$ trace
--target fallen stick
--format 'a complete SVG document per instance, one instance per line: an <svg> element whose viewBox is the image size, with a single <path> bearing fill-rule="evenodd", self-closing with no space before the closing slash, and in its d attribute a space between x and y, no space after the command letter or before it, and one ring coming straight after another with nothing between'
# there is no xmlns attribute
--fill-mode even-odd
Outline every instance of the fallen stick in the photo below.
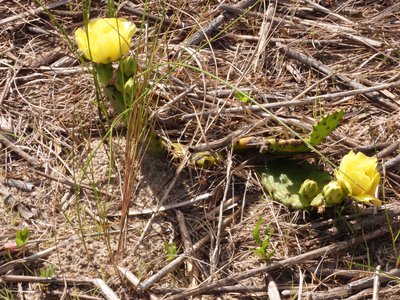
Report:
<svg viewBox="0 0 400 300"><path fill-rule="evenodd" d="M328 291L320 292L316 292L310 293L311 299L316 300L331 300L339 298L342 299L349 296L354 293L365 289L373 287L375 278L378 276L379 278L379 284L386 283L390 281L395 277L400 276L400 269L394 269L386 273L379 271L375 274L369 277L360 279L349 283L345 285L331 289Z"/></svg>
<svg viewBox="0 0 400 300"><path fill-rule="evenodd" d="M207 193L200 195L186 201L166 205L162 205L158 207L150 208L146 208L138 210L129 210L128 215L129 216L135 216L147 214L157 213L165 211L172 209L174 209L188 205L191 205L197 202L210 198L214 194L212 193ZM121 212L114 214L108 214L107 217L121 217Z"/></svg>
<svg viewBox="0 0 400 300"><path fill-rule="evenodd" d="M337 243L316 249L312 251L305 253L279 261L273 262L265 266L242 272L238 274L226 277L210 284L206 284L200 287L183 292L182 293L165 298L165 299L170 300L187 299L191 296L202 294L208 290L238 282L253 276L263 273L268 273L283 268L303 263L309 260L318 258L329 254L338 252L365 242L369 240L377 238L388 232L382 228L359 237L353 238L348 241L337 242Z"/></svg>
<svg viewBox="0 0 400 300"><path fill-rule="evenodd" d="M236 285L217 287L214 289L207 290L204 295L216 294L231 293L263 293L267 294L267 285L249 285L251 286L240 284ZM171 294L177 294L189 290L188 288L163 288L155 287L150 290L156 294L164 294L162 295ZM294 285L285 284L281 284L278 286L278 290L282 291L282 294L285 293L293 295L297 294L298 286ZM309 284L303 289L311 290L315 289L317 285Z"/></svg>
<svg viewBox="0 0 400 300"><path fill-rule="evenodd" d="M53 277L49 278L33 276L15 275L2 275L1 280L5 282L11 282L32 283L51 284L62 285L66 285L64 284L76 286L81 285L87 286L88 285L92 285L92 280L84 279L62 278L57 278Z"/></svg>
<svg viewBox="0 0 400 300"><path fill-rule="evenodd" d="M336 13L335 13L323 6L310 0L303 0L303 2L307 4L313 8L314 10L322 12L333 17L346 23L350 25L354 25L354 22Z"/></svg>
<svg viewBox="0 0 400 300"><path fill-rule="evenodd" d="M377 153L377 157L380 159L384 158L390 155L394 152L396 152L397 149L400 148L400 140L398 140L391 144L386 147Z"/></svg>
<svg viewBox="0 0 400 300"><path fill-rule="evenodd" d="M184 214L180 211L176 210L175 212L181 237L184 247L185 251L190 251L191 248L193 248L193 244L190 235L189 231L186 225ZM199 277L200 272L199 270L194 263L194 259L188 259L186 262L186 268L188 276L188 281L191 288L193 288L197 286L197 282L196 282Z"/></svg>
<svg viewBox="0 0 400 300"><path fill-rule="evenodd" d="M203 39L207 36L211 35L224 23L233 17L233 14L226 12L224 12L210 22L205 28L202 27L184 42L185 46L188 47L200 44ZM243 0L238 3L235 7L241 9L246 9L256 4L259 0Z"/></svg>
<svg viewBox="0 0 400 300"><path fill-rule="evenodd" d="M388 171L395 168L400 169L400 154L397 155L397 156L387 161L384 165L385 170Z"/></svg>
<svg viewBox="0 0 400 300"><path fill-rule="evenodd" d="M3 145L11 150L24 159L30 164L36 166L42 164L37 159L31 156L27 153L21 149L6 137L4 134L0 133L0 141Z"/></svg>
<svg viewBox="0 0 400 300"><path fill-rule="evenodd" d="M120 299L116 294L103 280L99 278L96 278L92 280L92 281L95 286L99 288L99 290L106 300L118 300Z"/></svg>
<svg viewBox="0 0 400 300"><path fill-rule="evenodd" d="M43 258L48 256L54 252L57 248L57 245L52 247L44 250L27 257L10 261L1 265L0 266L0 274L3 274L16 268L22 265L26 265L27 263L37 261L35 260L43 259ZM65 242L61 244L61 245L65 245Z"/></svg>
<svg viewBox="0 0 400 300"><path fill-rule="evenodd" d="M276 17L270 18L269 20L275 22L273 23L288 25L294 28L298 28L299 30L306 31L311 29L314 27L336 34L341 37L346 39L351 40L356 43L365 45L369 47L377 47L377 48L382 46L382 42L358 35L355 29L338 25L334 25L329 23L318 21L310 20L306 20L296 17L291 16L291 22L284 19L280 19ZM220 8L233 14L241 14L245 12L245 10L231 5L221 4ZM264 14L255 12L248 13L254 15L261 18L264 18Z"/></svg>

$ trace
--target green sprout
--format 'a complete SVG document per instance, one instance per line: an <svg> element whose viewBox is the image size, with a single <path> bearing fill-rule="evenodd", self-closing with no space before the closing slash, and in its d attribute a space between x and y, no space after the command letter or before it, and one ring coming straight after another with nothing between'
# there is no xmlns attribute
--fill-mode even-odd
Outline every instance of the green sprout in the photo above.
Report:
<svg viewBox="0 0 400 300"><path fill-rule="evenodd" d="M22 230L18 230L16 236L15 241L18 248L22 248L23 247L28 243L29 237L29 231L27 227Z"/></svg>
<svg viewBox="0 0 400 300"><path fill-rule="evenodd" d="M168 261L171 261L175 259L177 255L177 248L175 244L173 243L169 243L165 242L164 245L164 252Z"/></svg>
<svg viewBox="0 0 400 300"><path fill-rule="evenodd" d="M263 221L262 217L259 217L259 219L253 231L253 237L258 246L257 248L253 250L256 255L258 255L261 260L267 261L274 255L275 251L273 250L267 250L269 243L271 237L273 233L273 232L270 228L268 223L264 232L265 236L266 237L262 240L261 241L260 234L260 229L263 222Z"/></svg>
<svg viewBox="0 0 400 300"><path fill-rule="evenodd" d="M40 277L46 278L50 278L53 277L55 271L55 267L53 265L49 265L47 268L43 268L45 267L39 269Z"/></svg>

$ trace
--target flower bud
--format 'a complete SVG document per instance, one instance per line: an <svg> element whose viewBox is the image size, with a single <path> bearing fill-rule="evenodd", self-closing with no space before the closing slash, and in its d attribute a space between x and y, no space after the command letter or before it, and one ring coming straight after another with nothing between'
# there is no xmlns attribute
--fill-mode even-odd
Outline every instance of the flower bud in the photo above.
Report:
<svg viewBox="0 0 400 300"><path fill-rule="evenodd" d="M122 59L122 60L118 69L119 73L120 72L128 78L137 73L137 63L135 59L131 56L128 56L128 57Z"/></svg>
<svg viewBox="0 0 400 300"><path fill-rule="evenodd" d="M332 181L325 185L322 192L322 193L325 199L325 204L327 207L331 207L339 204L342 202L344 194L342 189L340 185L337 181Z"/></svg>
<svg viewBox="0 0 400 300"><path fill-rule="evenodd" d="M133 78L129 78L127 82L125 83L124 88L124 92L128 97L130 99L132 98L136 91L136 83L134 79Z"/></svg>
<svg viewBox="0 0 400 300"><path fill-rule="evenodd" d="M299 194L304 197L308 199L311 199L315 197L319 192L319 188L317 182L313 180L307 179L302 183L302 184L299 190Z"/></svg>
<svg viewBox="0 0 400 300"><path fill-rule="evenodd" d="M311 202L310 205L313 207L318 207L316 208L323 207L325 204L325 199L323 195L321 194L323 193L318 193L320 194L317 194Z"/></svg>

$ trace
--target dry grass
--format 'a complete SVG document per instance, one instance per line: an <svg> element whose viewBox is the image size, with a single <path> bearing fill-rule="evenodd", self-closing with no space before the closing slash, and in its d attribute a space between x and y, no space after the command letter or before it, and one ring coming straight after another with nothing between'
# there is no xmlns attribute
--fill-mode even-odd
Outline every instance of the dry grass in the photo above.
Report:
<svg viewBox="0 0 400 300"><path fill-rule="evenodd" d="M208 171L187 166L181 174L175 174L178 163L168 158L144 157L130 209L142 214L130 216L125 251L121 259L115 257L119 231L119 218L124 169L124 129L122 125L114 130L113 139L105 138L98 117L92 80L72 52L66 39L54 22L34 1L5 0L0 3L0 118L2 178L0 212L0 299L23 298L102 299L103 295L90 280L101 277L121 299L167 298L188 299L189 295L210 294L203 299L260 299L273 290L267 288L267 271L285 299L335 299L334 291L342 292L337 298L370 299L374 291L372 283L357 286L357 280L373 276L378 265L384 273L398 267L398 226L400 183L399 151L400 131L399 89L400 69L400 5L395 1L322 1L318 7L311 1L281 1L264 6L258 3L245 15L232 14L229 20L220 26L221 34L200 41L198 46L184 47L187 38L200 29L204 29L223 12L217 1L184 1L152 2L147 5L148 12L156 16L165 12L171 21L168 26L155 20L146 21L141 38L146 39L150 47L156 43L160 68L152 70L160 78L154 98L153 112L162 107L162 113L156 115L156 130L165 140L178 141L194 149L209 146L227 159ZM342 208L328 210L323 214L290 211L263 194L254 167L266 162L259 154L239 155L229 151L230 134L246 127L248 135L288 137L292 134L262 109L245 109L233 95L233 87L248 92L258 103L269 104L272 113L300 134L321 115L339 108L347 111L343 123L318 149L336 165L345 153L354 148L371 155L377 152L382 167L385 208L377 211L350 203ZM264 263L252 252L256 245L251 234L260 215L274 230L270 248L276 250L271 262L282 262L281 266L269 269L270 262ZM75 28L83 25L81 0L49 10L72 40ZM186 253L191 259L157 279L147 281L169 263L164 252L165 243L174 243L180 253L202 240L199 251ZM382 277L378 299L398 299L400 292L397 268L389 281ZM361 91L350 96L316 101L306 99L310 97L398 82L384 89L367 93ZM3 245L14 240L17 229L29 227L30 239L25 251L6 251ZM151 215L142 210L146 208L157 208L169 187L173 188L163 204L168 206L207 194L204 200ZM144 21L131 10L144 10L144 3L122 5L118 14L140 24ZM152 288L145 290L128 282L116 267L124 267ZM44 284L39 270L50 265L55 267L53 283ZM92 3L91 17L108 15L105 4ZM47 249L53 249L41 258L20 263L16 260ZM8 185L11 179L33 184L34 188L28 191ZM356 243L338 247L353 238L362 238ZM319 60L319 65L312 64L310 57ZM183 213L184 221L179 221L178 211ZM305 100L292 105L284 102ZM139 238L148 225L144 239ZM233 11L225 2L224 10ZM345 289L354 283L357 288Z"/></svg>

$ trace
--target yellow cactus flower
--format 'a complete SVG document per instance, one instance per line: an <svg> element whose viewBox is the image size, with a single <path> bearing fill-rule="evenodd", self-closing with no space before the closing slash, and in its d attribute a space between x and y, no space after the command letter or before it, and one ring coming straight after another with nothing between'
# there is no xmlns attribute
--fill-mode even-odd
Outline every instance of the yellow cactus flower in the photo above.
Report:
<svg viewBox="0 0 400 300"><path fill-rule="evenodd" d="M88 23L87 32L81 28L78 28L75 32L75 38L79 48L83 53L87 59L99 64L107 64L118 60L129 51L131 40L136 30L135 24L122 18L101 18L92 20Z"/></svg>
<svg viewBox="0 0 400 300"><path fill-rule="evenodd" d="M382 205L381 201L375 197L375 193L379 184L380 179L380 175L377 169L377 157L369 157L360 152L356 154L351 150L347 155L344 156L338 169L335 174L337 180L348 196L352 197L357 201L362 203L369 204Z"/></svg>

